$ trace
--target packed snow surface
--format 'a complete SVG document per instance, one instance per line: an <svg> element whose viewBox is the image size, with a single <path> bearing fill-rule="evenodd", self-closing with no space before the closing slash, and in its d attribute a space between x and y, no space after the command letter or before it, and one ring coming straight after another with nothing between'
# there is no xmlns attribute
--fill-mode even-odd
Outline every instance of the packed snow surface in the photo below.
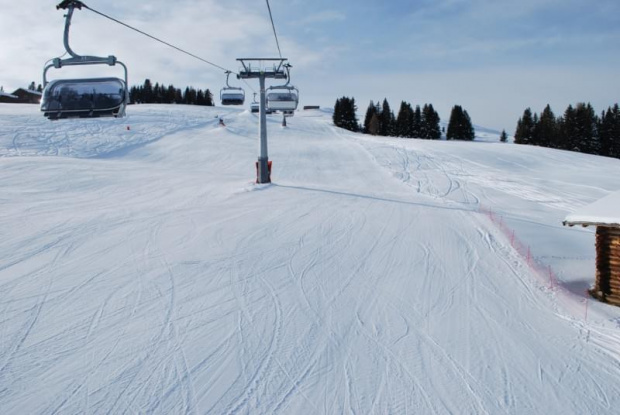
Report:
<svg viewBox="0 0 620 415"><path fill-rule="evenodd" d="M566 217L566 222L569 224L606 224L620 226L620 192L616 192L605 197L597 201L574 212Z"/></svg>
<svg viewBox="0 0 620 415"><path fill-rule="evenodd" d="M127 119L47 121L35 106L0 104L0 407L3 414L146 413L171 414L616 414L620 405L620 309L587 299L585 291L594 281L594 230L561 226L567 214L619 189L620 160L494 141L454 142L362 136L333 127L328 112L300 111L282 129L279 116L269 117L269 152L273 164L272 185L254 185L258 143L257 115L239 109L145 105L129 107ZM544 275L546 269L558 279L551 285ZM216 125L223 116L226 128Z"/></svg>

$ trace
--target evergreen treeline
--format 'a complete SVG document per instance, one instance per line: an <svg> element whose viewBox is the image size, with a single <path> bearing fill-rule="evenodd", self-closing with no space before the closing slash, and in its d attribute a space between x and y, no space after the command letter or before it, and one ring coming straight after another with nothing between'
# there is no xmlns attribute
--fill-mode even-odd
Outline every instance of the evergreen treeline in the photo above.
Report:
<svg viewBox="0 0 620 415"><path fill-rule="evenodd" d="M556 117L548 104L541 114L532 113L531 109L527 108L518 122L515 134L515 144L528 144L611 157L620 158L620 110L618 103L602 112L600 118L589 103L579 103L574 107L570 104L562 116Z"/></svg>
<svg viewBox="0 0 620 415"><path fill-rule="evenodd" d="M34 81L30 83L27 89L32 91L41 92L43 91L43 88L41 84L38 84L38 86L34 86L36 85Z"/></svg>
<svg viewBox="0 0 620 415"><path fill-rule="evenodd" d="M357 108L355 104L355 99L342 96L344 97L337 99L335 104L333 118L334 125L355 132L359 131L359 126L356 114Z"/></svg>
<svg viewBox="0 0 620 415"><path fill-rule="evenodd" d="M431 104L427 104L421 109L419 105L414 110L411 104L402 100L397 116L395 116L386 98L382 104L370 102L365 117L362 131L367 134L411 138L441 139L440 117Z"/></svg>
<svg viewBox="0 0 620 415"><path fill-rule="evenodd" d="M143 103L181 104L210 106L214 106L212 93L208 89L205 91L191 87L186 87L184 91L176 88L172 85L167 86L157 83L154 86L149 79L146 79L143 85L130 87L130 104Z"/></svg>
<svg viewBox="0 0 620 415"><path fill-rule="evenodd" d="M396 117L386 98L382 103L370 101L362 125L357 124L356 107L354 98L343 97L336 100L333 119L335 125L351 131L360 131L366 134L407 138L440 139L442 134L439 115L431 104L426 104L421 108L418 104L414 109L410 103L402 101ZM457 105L453 108L448 127L447 139L473 140L475 136L475 131L469 115L462 107Z"/></svg>

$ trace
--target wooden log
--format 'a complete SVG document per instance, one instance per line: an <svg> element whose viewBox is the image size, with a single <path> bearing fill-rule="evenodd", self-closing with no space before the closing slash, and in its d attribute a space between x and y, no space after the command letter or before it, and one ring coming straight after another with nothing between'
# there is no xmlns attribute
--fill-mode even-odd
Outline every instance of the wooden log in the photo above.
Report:
<svg viewBox="0 0 620 415"><path fill-rule="evenodd" d="M595 285L596 289L601 290L607 291L609 290L613 290L617 292L620 292L620 282L619 284L617 280L602 280L597 282Z"/></svg>
<svg viewBox="0 0 620 415"><path fill-rule="evenodd" d="M607 263L602 262L596 264L596 270L599 271L607 273L616 273L620 272L620 267L616 267L615 265Z"/></svg>
<svg viewBox="0 0 620 415"><path fill-rule="evenodd" d="M620 258L620 251L619 251L615 249L610 249L607 247L599 247L596 249L597 257L608 257L613 259L617 259Z"/></svg>
<svg viewBox="0 0 620 415"><path fill-rule="evenodd" d="M620 270L617 270L614 268L606 266L598 266L596 272L602 276L609 279L614 278L618 278L620 275Z"/></svg>
<svg viewBox="0 0 620 415"><path fill-rule="evenodd" d="M620 274L620 267L617 267L612 264L606 263L598 263L596 267L596 270L603 273L608 274Z"/></svg>
<svg viewBox="0 0 620 415"><path fill-rule="evenodd" d="M604 293L595 289L588 290L588 292L593 298L594 298L602 302L607 303L611 305L618 306L620 306L620 297L607 295Z"/></svg>
<svg viewBox="0 0 620 415"><path fill-rule="evenodd" d="M612 244L608 242L604 242L598 241L595 246L597 250L602 251L610 252L611 253L618 253L620 249L620 244Z"/></svg>
<svg viewBox="0 0 620 415"><path fill-rule="evenodd" d="M613 281L620 282L620 274L614 271L604 270L605 269L601 270L597 270L597 275L599 275L602 280L609 281Z"/></svg>
<svg viewBox="0 0 620 415"><path fill-rule="evenodd" d="M601 291L605 292L605 294L610 295L620 296L620 288L616 287L611 287L607 290L600 289L600 287L595 287L600 291Z"/></svg>
<svg viewBox="0 0 620 415"><path fill-rule="evenodd" d="M602 264L600 265L606 264L612 266L617 266L619 270L620 268L620 259L606 257L601 255L599 255L594 263L598 264Z"/></svg>
<svg viewBox="0 0 620 415"><path fill-rule="evenodd" d="M620 281L616 280L609 280L608 282L607 280L607 285L618 290L620 290Z"/></svg>
<svg viewBox="0 0 620 415"><path fill-rule="evenodd" d="M617 239L619 238L607 238L597 237L595 241L595 246L600 247L606 247L613 250L618 249L620 246L620 240Z"/></svg>
<svg viewBox="0 0 620 415"><path fill-rule="evenodd" d="M606 262L597 262L596 265L596 270L599 271L606 273L615 273L620 272L620 267L614 265Z"/></svg>
<svg viewBox="0 0 620 415"><path fill-rule="evenodd" d="M597 239L595 246L600 249L606 249L612 251L617 251L620 247L620 241L599 239L598 241Z"/></svg>
<svg viewBox="0 0 620 415"><path fill-rule="evenodd" d="M599 251L604 251L610 253L616 253L616 254L620 252L620 246L613 244L608 243L610 242L602 242L600 241L595 244L595 248Z"/></svg>

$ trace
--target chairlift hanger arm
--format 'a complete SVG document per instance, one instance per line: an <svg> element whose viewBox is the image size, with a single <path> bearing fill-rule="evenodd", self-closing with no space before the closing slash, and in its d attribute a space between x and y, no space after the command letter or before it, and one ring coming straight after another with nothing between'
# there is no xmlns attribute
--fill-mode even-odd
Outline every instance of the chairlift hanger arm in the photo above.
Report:
<svg viewBox="0 0 620 415"><path fill-rule="evenodd" d="M72 50L69 43L69 38L71 22L75 8L80 9L83 7L88 8L88 7L80 1L74 0L65 0L57 5L57 9L69 9L65 17L65 26L63 39L65 50L72 57L65 59L55 58L52 65L49 65L44 68L43 79L43 85L47 86L47 80L46 75L48 70L53 67L58 69L64 66L75 65L82 65L105 64L112 66L116 65L118 63L123 67L125 74L125 83L127 83L127 68L122 62L118 61L115 56L100 57L94 56L85 56L79 55Z"/></svg>
<svg viewBox="0 0 620 415"><path fill-rule="evenodd" d="M100 16L110 20L127 28L165 45L194 58L219 69L226 70L228 69L202 58L183 49L147 33L110 16L90 7L81 1L75 0L63 0L55 7L58 9L68 9L71 13L75 8L80 9L84 8ZM252 89L249 83L248 86Z"/></svg>
<svg viewBox="0 0 620 415"><path fill-rule="evenodd" d="M243 68L237 76L238 79L259 78L257 77L264 76L268 78L282 79L286 79L287 76L284 72L283 68L284 64L287 60L286 58L238 58L237 61L239 61L243 67ZM277 62L277 64L274 63L273 68L262 68L261 65L262 61L269 62ZM251 64L252 61L259 63L257 68L253 68Z"/></svg>

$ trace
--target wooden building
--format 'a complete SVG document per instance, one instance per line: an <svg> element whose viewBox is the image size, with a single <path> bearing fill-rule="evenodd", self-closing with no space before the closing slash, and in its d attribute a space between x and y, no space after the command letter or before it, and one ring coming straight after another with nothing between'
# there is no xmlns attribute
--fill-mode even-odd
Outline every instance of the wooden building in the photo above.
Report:
<svg viewBox="0 0 620 415"><path fill-rule="evenodd" d="M11 94L17 97L17 102L22 103L39 104L42 97L42 93L37 91L23 88L19 88Z"/></svg>
<svg viewBox="0 0 620 415"><path fill-rule="evenodd" d="M585 227L596 226L595 244L596 248L596 276L594 288L589 291L592 296L604 302L620 306L620 191L606 197L567 216L563 224L569 226L580 225Z"/></svg>
<svg viewBox="0 0 620 415"><path fill-rule="evenodd" d="M0 103L16 103L18 98L18 97L12 94L5 93L3 89L0 89Z"/></svg>

